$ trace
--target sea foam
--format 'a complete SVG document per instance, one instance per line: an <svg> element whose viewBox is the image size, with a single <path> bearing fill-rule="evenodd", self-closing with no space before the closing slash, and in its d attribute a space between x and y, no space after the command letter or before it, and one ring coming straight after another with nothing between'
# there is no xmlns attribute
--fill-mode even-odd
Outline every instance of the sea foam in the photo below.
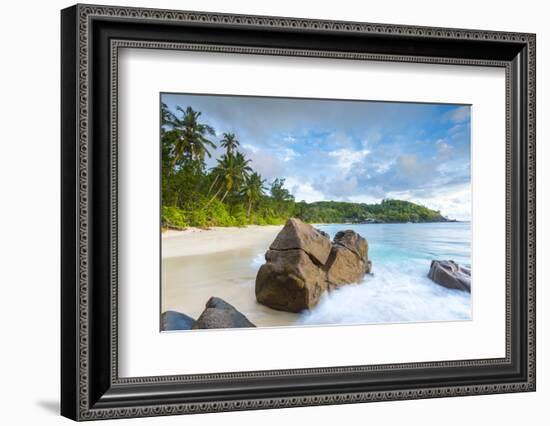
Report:
<svg viewBox="0 0 550 426"><path fill-rule="evenodd" d="M469 293L457 290L450 290L433 283L426 275L429 264L419 264L387 263L373 267L373 274L366 276L361 284L347 285L333 291L325 293L316 307L302 314L299 323L303 325L338 324L355 324L467 320L471 319L471 299Z"/></svg>

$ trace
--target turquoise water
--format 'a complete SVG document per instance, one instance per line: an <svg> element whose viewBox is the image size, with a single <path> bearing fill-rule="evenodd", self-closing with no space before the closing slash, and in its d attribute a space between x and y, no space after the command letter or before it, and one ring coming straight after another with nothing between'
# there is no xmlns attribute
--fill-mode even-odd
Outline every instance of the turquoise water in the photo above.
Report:
<svg viewBox="0 0 550 426"><path fill-rule="evenodd" d="M457 290L450 290L433 283L427 276L431 261L435 259L442 260L449 259L466 266L471 266L471 226L469 222L450 223L364 224L353 225L339 224L317 225L318 228L326 232L332 237L340 230L351 229L357 232L367 239L369 244L369 258L373 262L372 274L367 275L362 283L342 287L338 290L326 293L314 309L301 315L300 323L305 325L324 324L353 324L467 320L471 319L471 300L470 293ZM472 282L473 289L477 283Z"/></svg>
<svg viewBox="0 0 550 426"><path fill-rule="evenodd" d="M471 229L470 222L449 222L447 223L420 223L376 224L360 224L356 225L348 224L317 225L316 227L326 232L333 238L338 231L345 229L351 229L366 238L369 244L369 257L379 262L420 261L425 260L429 263L433 259L450 259L470 267L471 245Z"/></svg>

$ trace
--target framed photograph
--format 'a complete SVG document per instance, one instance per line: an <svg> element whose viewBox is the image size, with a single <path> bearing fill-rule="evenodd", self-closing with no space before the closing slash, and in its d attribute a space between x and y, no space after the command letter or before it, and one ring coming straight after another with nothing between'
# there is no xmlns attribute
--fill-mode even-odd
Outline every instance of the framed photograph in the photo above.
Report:
<svg viewBox="0 0 550 426"><path fill-rule="evenodd" d="M62 306L61 413L74 420L151 416L529 391L535 391L535 34L84 5L77 5L61 11L62 85Z"/></svg>

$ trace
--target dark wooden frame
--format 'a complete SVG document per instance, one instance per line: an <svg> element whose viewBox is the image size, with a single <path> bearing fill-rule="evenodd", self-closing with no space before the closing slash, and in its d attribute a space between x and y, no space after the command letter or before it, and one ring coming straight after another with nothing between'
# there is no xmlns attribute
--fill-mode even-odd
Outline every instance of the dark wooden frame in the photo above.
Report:
<svg viewBox="0 0 550 426"><path fill-rule="evenodd" d="M535 391L535 35L527 34L254 16L83 5L77 5L61 11L62 86L62 141L61 145L62 177L61 390L61 414L76 420L268 408L525 391ZM117 363L117 218L116 127L117 51L122 47L224 51L247 54L314 56L355 60L379 60L505 67L506 71L507 136L506 183L506 275L507 349L505 358L371 366L354 366L182 376L119 378Z"/></svg>

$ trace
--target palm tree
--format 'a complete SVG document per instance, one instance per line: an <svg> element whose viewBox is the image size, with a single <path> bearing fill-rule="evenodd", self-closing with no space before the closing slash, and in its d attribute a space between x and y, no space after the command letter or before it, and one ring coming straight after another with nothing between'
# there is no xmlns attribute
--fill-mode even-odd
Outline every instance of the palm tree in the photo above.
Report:
<svg viewBox="0 0 550 426"><path fill-rule="evenodd" d="M247 178L245 182L241 192L248 200L247 217L250 218L252 204L256 203L261 197L266 189L265 186L265 182L257 172L254 172Z"/></svg>
<svg viewBox="0 0 550 426"><path fill-rule="evenodd" d="M214 179L211 187L212 189L216 182L221 181L222 183L213 196L207 203L205 207L209 205L221 192L223 190L225 190L220 201L223 202L229 193L233 191L239 191L242 185L247 179L252 171L252 169L249 165L250 161L241 153L237 151L236 155L231 155L225 154L218 160L218 164L212 169L211 175Z"/></svg>
<svg viewBox="0 0 550 426"><path fill-rule="evenodd" d="M185 110L178 106L176 110L182 114L181 119L172 113L163 104L162 113L163 124L167 129L166 133L171 133L175 141L172 152L173 158L172 157L171 168L173 169L181 157L188 158L195 161L203 161L205 156L211 157L208 147L216 148L215 144L206 137L209 135L215 136L215 130L210 126L198 122L201 112L194 111L189 105Z"/></svg>
<svg viewBox="0 0 550 426"><path fill-rule="evenodd" d="M222 140L220 142L221 146L226 149L226 157L232 157L234 152L240 144L236 137L234 133L230 133L224 132ZM213 176L214 178L209 188L208 195L209 195L215 186L221 175L217 174Z"/></svg>
<svg viewBox="0 0 550 426"><path fill-rule="evenodd" d="M226 156L230 159L229 163L229 167L224 177L225 179L225 188L226 190L220 201L223 202L227 195L234 190L239 191L243 183L248 177L253 169L249 166L250 160L245 157L241 152L237 152L235 156Z"/></svg>
<svg viewBox="0 0 550 426"><path fill-rule="evenodd" d="M232 175L231 171L233 167L233 157L223 154L217 161L217 165L211 169L210 175L213 179L208 192L210 195L210 193L218 181L222 180L226 180L226 176L230 177ZM219 195L222 190L226 185L220 185L215 193L205 206L206 207Z"/></svg>
<svg viewBox="0 0 550 426"><path fill-rule="evenodd" d="M168 125L168 123L174 120L175 118L174 114L170 111L169 107L163 102L161 105L161 118L163 126Z"/></svg>
<svg viewBox="0 0 550 426"><path fill-rule="evenodd" d="M233 133L223 133L223 138L220 143L222 144L220 145L226 149L227 156L228 155L233 155L240 143L236 138L235 134Z"/></svg>

